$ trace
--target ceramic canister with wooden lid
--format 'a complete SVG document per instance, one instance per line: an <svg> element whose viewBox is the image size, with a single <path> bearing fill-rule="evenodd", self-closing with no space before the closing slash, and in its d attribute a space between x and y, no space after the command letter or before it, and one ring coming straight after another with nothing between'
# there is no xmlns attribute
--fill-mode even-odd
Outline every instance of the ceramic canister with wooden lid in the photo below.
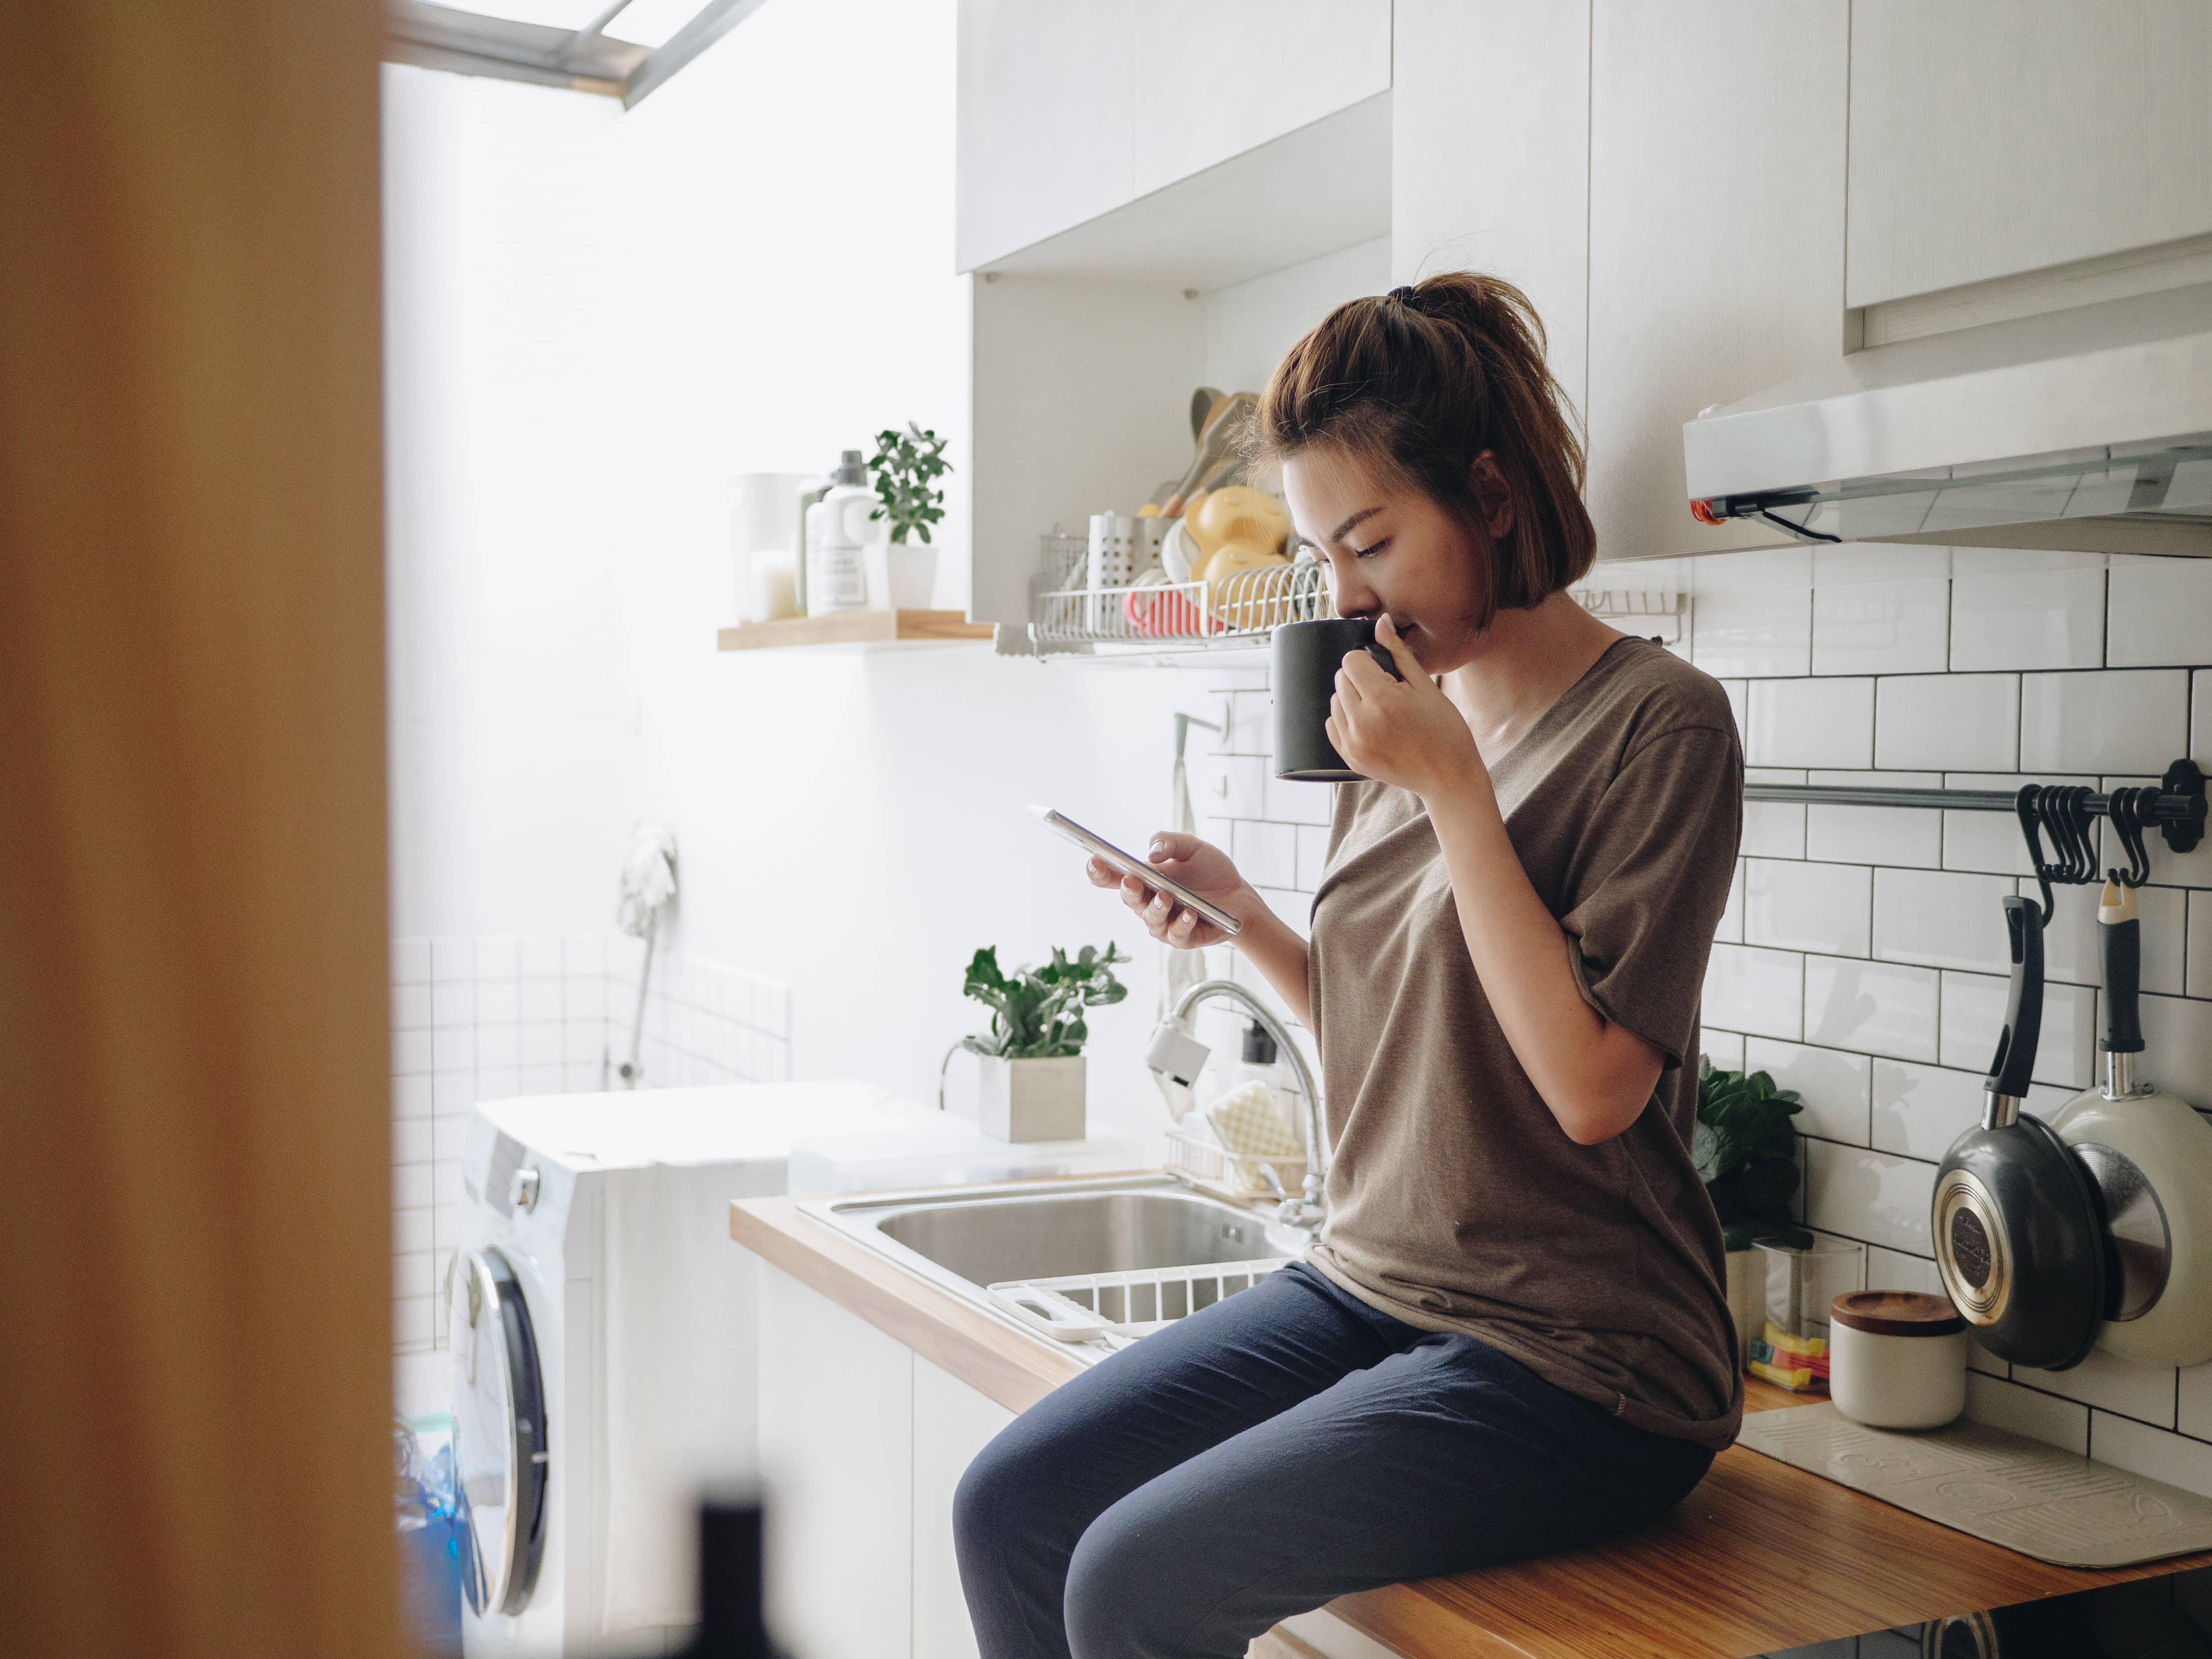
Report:
<svg viewBox="0 0 2212 1659"><path fill-rule="evenodd" d="M1963 1318L1947 1297L1888 1290L1840 1293L1832 1303L1828 1348L1830 1393L1840 1413L1871 1428L1932 1429L1953 1421L1964 1411L1969 1338Z"/></svg>

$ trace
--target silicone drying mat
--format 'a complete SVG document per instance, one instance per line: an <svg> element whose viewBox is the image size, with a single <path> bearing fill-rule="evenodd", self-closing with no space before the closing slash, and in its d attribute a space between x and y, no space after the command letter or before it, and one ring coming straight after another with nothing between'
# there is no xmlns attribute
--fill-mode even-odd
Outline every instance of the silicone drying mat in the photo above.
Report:
<svg viewBox="0 0 2212 1659"><path fill-rule="evenodd" d="M1844 1418L1832 1403L1747 1413L1739 1441L1746 1447L1962 1532L2054 1565L2087 1568L2114 1568L2212 1548L2212 1500L2008 1432L1963 1420L1936 1431L1908 1432L1869 1429Z"/></svg>

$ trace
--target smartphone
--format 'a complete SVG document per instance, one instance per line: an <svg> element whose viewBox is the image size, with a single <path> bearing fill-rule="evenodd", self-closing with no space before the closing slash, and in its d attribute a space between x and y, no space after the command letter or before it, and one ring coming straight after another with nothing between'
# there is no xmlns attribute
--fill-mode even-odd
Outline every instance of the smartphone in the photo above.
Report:
<svg viewBox="0 0 2212 1659"><path fill-rule="evenodd" d="M1242 922L1232 915L1161 873L1156 867L1111 844L1056 811L1039 805L1028 809L1043 824L1114 868L1143 881L1231 936L1241 933Z"/></svg>

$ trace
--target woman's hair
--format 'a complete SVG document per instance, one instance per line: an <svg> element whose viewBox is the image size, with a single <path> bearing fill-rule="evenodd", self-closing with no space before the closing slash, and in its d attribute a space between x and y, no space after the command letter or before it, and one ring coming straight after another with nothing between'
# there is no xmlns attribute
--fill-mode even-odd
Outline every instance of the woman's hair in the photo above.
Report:
<svg viewBox="0 0 2212 1659"><path fill-rule="evenodd" d="M1419 489L1473 528L1485 523L1470 475L1476 457L1490 451L1509 492L1514 522L1489 562L1479 625L1486 627L1497 609L1530 607L1585 574L1595 556L1595 532L1581 495L1586 461L1565 397L1547 368L1543 326L1525 295L1502 279L1474 272L1452 272L1340 306L1291 350L1272 375L1261 400L1256 435L1262 457L1280 460L1316 446L1340 449Z"/></svg>

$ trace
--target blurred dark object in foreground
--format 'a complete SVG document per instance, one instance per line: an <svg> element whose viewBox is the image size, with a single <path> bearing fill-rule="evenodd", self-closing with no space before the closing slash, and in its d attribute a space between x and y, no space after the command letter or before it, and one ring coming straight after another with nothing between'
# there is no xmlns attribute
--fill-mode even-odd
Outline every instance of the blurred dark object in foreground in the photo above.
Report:
<svg viewBox="0 0 2212 1659"><path fill-rule="evenodd" d="M770 1643L765 1624L763 1594L763 1510L757 1492L702 1498L700 1514L700 1621L695 1642L685 1652L688 1659L787 1659L783 1650Z"/></svg>

